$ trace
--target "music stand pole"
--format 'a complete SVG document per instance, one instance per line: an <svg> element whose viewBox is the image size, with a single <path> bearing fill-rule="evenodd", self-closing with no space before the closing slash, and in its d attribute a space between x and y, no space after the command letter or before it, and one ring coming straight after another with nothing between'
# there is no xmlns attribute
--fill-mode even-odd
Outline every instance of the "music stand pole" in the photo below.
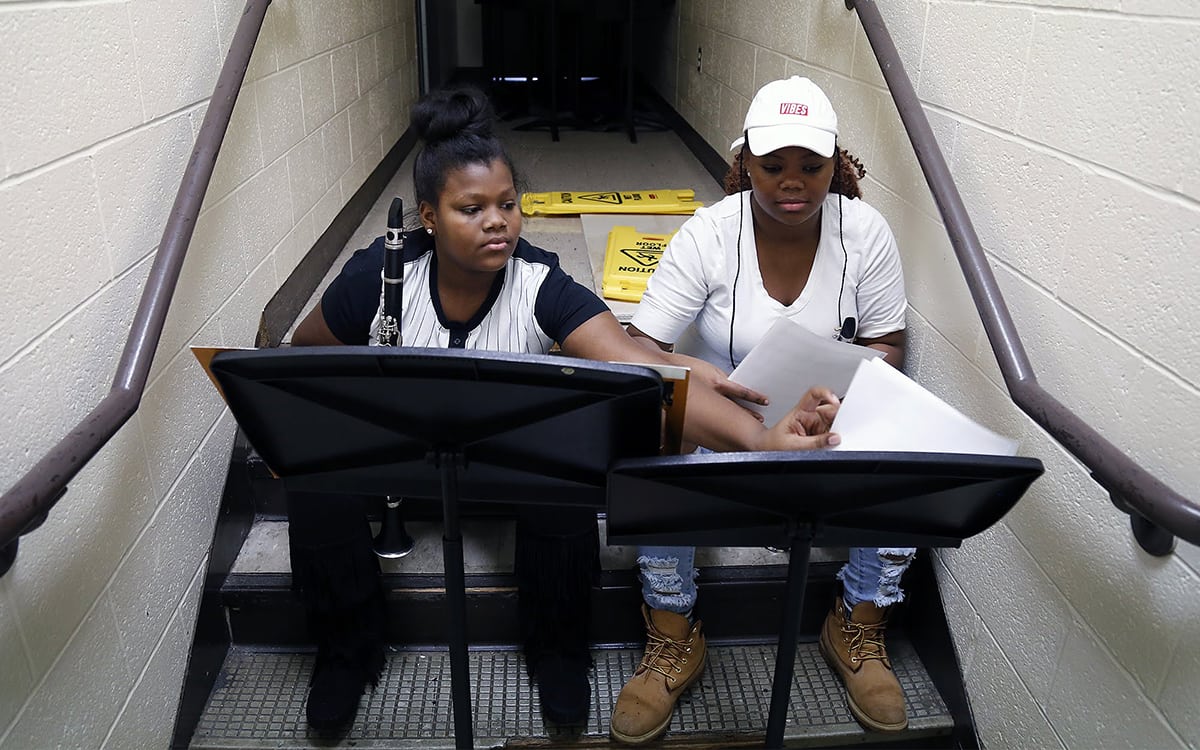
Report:
<svg viewBox="0 0 1200 750"><path fill-rule="evenodd" d="M454 717L456 748L473 748L473 719L470 695L469 660L466 634L465 575L463 544L459 522L457 469L461 457L454 450L440 450L433 456L441 471L444 530L442 542L444 566L444 580L449 618L449 645L451 669L451 688Z"/></svg>
<svg viewBox="0 0 1200 750"><path fill-rule="evenodd" d="M812 543L814 535L810 524L799 524L794 529L789 550L789 561L786 594L784 604L783 620L778 641L776 663L774 672L765 748L782 748L784 732L789 708L799 625L807 579Z"/></svg>

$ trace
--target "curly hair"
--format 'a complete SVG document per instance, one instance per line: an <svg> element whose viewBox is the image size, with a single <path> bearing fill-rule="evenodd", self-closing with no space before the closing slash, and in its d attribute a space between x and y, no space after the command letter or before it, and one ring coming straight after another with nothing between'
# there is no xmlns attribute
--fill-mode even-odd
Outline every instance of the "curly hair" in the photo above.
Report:
<svg viewBox="0 0 1200 750"><path fill-rule="evenodd" d="M829 192L838 193L850 199L861 198L859 180L866 175L866 169L859 159L844 149L838 147L835 171ZM752 188L749 176L744 167L743 160L747 148L743 147L735 156L725 177L724 188L727 196Z"/></svg>

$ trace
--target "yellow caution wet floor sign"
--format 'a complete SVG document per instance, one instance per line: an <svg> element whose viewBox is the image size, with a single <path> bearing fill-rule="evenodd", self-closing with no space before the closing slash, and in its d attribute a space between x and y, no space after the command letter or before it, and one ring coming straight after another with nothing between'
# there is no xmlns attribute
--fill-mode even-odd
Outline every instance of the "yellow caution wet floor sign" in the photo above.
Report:
<svg viewBox="0 0 1200 750"><path fill-rule="evenodd" d="M649 277L657 267L660 258L674 232L665 234L640 232L631 226L616 226L610 231L606 249L602 282L602 293L605 298L624 301L639 302L645 290Z"/></svg>
<svg viewBox="0 0 1200 750"><path fill-rule="evenodd" d="M565 191L534 193L525 193L521 199L522 213L527 216L563 215L605 213L691 214L704 203L695 200L694 190L689 189L666 189L662 190L591 192L573 192Z"/></svg>

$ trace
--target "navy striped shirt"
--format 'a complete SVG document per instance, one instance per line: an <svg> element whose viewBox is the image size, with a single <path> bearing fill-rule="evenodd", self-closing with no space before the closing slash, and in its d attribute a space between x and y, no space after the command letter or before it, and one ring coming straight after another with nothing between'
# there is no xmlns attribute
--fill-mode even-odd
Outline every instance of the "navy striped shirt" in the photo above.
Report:
<svg viewBox="0 0 1200 750"><path fill-rule="evenodd" d="M437 285L437 264L433 238L419 230L405 234L401 342L403 346L478 349L519 353L545 353L589 319L608 309L604 302L562 270L556 255L518 239L514 254L496 277L488 297L472 319L465 321L448 321L440 303ZM346 345L375 343L382 301L383 236L351 257L321 298L323 316L332 333Z"/></svg>

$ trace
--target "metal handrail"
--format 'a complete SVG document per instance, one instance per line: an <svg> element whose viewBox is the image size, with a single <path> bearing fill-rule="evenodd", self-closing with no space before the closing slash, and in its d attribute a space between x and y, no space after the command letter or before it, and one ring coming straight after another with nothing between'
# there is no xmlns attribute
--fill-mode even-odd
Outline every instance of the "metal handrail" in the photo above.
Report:
<svg viewBox="0 0 1200 750"><path fill-rule="evenodd" d="M222 68L162 236L110 390L83 420L53 447L0 498L0 576L6 571L15 555L19 537L37 526L56 502L65 494L68 484L137 410L147 383L150 367L164 327L166 315L231 116L241 88L270 0L247 0Z"/></svg>
<svg viewBox="0 0 1200 750"><path fill-rule="evenodd" d="M924 112L874 0L845 0L846 9L856 11L875 55L937 205L1013 402L1091 470L1093 478L1108 491L1117 507L1130 514L1134 535L1148 553L1164 556L1173 550L1175 536L1200 545L1200 505L1178 493L1119 450L1039 385L972 224Z"/></svg>

